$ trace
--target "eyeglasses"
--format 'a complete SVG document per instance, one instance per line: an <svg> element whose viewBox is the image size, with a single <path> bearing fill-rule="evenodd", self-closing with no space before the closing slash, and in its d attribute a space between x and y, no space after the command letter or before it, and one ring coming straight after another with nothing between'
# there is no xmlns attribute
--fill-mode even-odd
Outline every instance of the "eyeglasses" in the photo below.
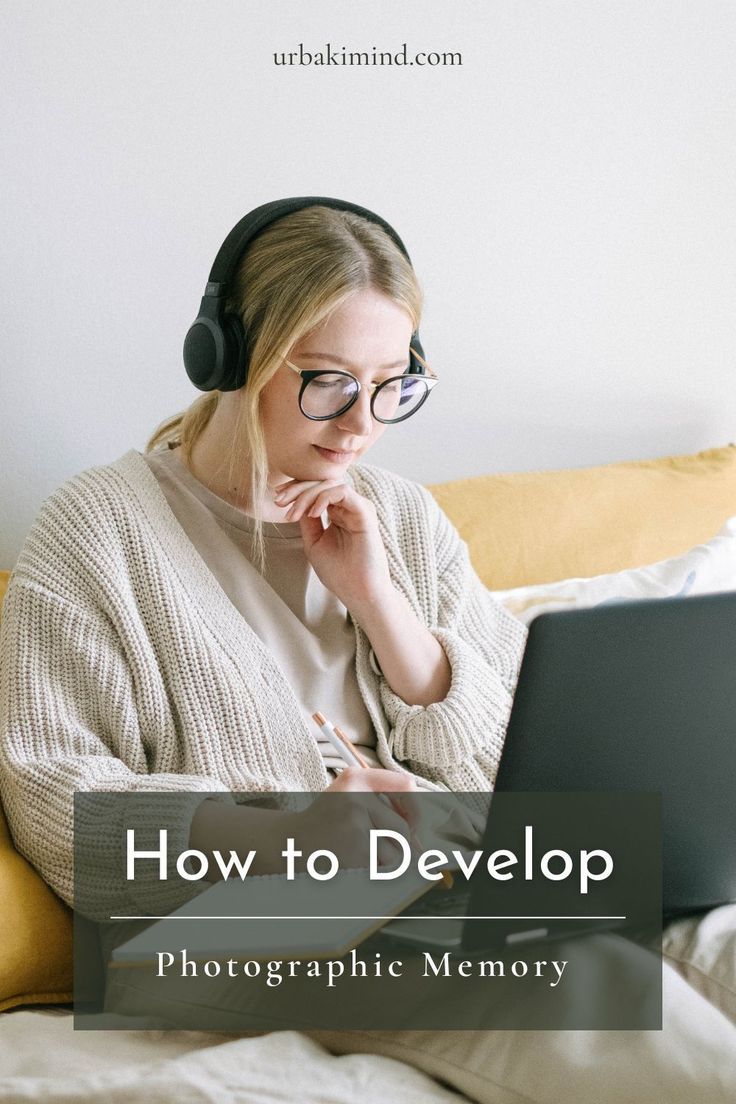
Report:
<svg viewBox="0 0 736 1104"><path fill-rule="evenodd" d="M284 357L286 365L302 378L298 401L302 414L312 420L331 420L347 412L356 401L362 388L361 383L351 373L337 370L326 371L300 369ZM423 358L412 350L413 356L422 364L429 375L405 374L369 386L371 393L370 407L371 415L378 421L385 424L397 423L407 419L419 410L439 380Z"/></svg>

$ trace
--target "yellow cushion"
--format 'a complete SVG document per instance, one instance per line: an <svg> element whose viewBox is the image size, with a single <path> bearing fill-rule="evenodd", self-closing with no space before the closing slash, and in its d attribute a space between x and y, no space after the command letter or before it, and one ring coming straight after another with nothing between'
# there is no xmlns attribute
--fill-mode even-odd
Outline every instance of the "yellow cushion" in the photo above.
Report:
<svg viewBox="0 0 736 1104"><path fill-rule="evenodd" d="M736 514L736 448L733 444L692 455L566 470L482 476L431 486L433 495L467 541L474 566L486 586L497 589L607 573L655 562L680 554L714 536L728 517Z"/></svg>
<svg viewBox="0 0 736 1104"><path fill-rule="evenodd" d="M71 912L13 846L4 816L0 809L0 1011L24 1004L68 1002L72 1000L72 923Z"/></svg>
<svg viewBox="0 0 736 1104"><path fill-rule="evenodd" d="M22 1004L65 1003L72 1000L72 914L25 859L15 850L2 809L0 809L0 1012ZM10 573L0 571L0 604L4 596Z"/></svg>

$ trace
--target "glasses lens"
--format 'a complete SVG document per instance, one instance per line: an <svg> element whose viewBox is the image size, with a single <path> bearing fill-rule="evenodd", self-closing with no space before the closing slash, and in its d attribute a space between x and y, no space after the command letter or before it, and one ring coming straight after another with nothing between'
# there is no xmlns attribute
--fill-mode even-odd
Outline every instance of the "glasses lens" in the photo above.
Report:
<svg viewBox="0 0 736 1104"><path fill-rule="evenodd" d="M328 418L341 412L350 402L354 397L357 391L357 382L349 376L338 373L322 373L310 380L304 389L301 399L301 405L303 412L306 416L318 419Z"/></svg>
<svg viewBox="0 0 736 1104"><path fill-rule="evenodd" d="M373 404L373 411L376 418L384 422L399 421L408 417L416 411L423 403L428 393L428 389L425 383L420 377L408 375L384 382L375 392Z"/></svg>

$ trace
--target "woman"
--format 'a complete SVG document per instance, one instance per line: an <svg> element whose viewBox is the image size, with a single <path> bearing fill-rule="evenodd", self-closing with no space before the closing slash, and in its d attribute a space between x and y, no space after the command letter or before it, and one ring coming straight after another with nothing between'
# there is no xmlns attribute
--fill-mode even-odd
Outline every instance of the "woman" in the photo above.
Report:
<svg viewBox="0 0 736 1104"><path fill-rule="evenodd" d="M317 709L343 725L381 773L338 780L338 785L406 786L412 775L430 784L468 790L489 789L497 766L524 638L524 629L490 597L471 569L464 546L427 491L377 469L352 465L388 427L379 417L395 417L396 390L410 361L409 342L419 322L420 294L409 260L380 227L351 212L311 205L270 223L255 239L242 260L228 306L242 317L250 348L247 387L211 391L155 433L145 457L135 451L66 483L47 501L26 542L10 584L3 626L8 646L21 631L33 649L31 668L44 695L16 699L3 742L3 797L18 845L66 900L71 900L71 794L74 789L322 790L330 783L337 757L319 741L310 715ZM223 808L196 820L192 843L217 832L215 812L229 834L246 810ZM40 787L57 810L53 831L35 819ZM343 393L334 411L322 406L338 379ZM418 402L412 394L398 416ZM21 662L11 645L8 663Z"/></svg>
<svg viewBox="0 0 736 1104"><path fill-rule="evenodd" d="M265 205L248 216L246 249L239 223L218 254L200 314L184 346L188 373L208 393L156 431L144 456L133 449L115 462L80 474L47 499L23 549L10 584L2 624L2 797L17 846L65 900L72 902L72 795L75 790L175 791L182 793L182 836L171 848L227 849L247 838L264 871L278 869L267 812L233 803L229 791L405 790L415 788L488 791L493 786L523 646L525 630L488 595L470 566L465 546L426 490L360 461L383 431L401 433L401 422L423 404L433 383L417 336L422 297L408 256L394 231L371 213L336 200L314 198ZM334 1051L357 1049L393 1054L448 1079L479 1100L518 1099L528 1062L511 1063L507 1044L482 1032L395 1036L338 1034L324 1039ZM344 725L372 766L366 771L345 770L309 719L317 709ZM568 1073L563 1032L534 1042L535 1068L565 1087ZM621 1043L613 1069L624 1055L659 1075L657 1043ZM316 801L301 827L323 845L325 807ZM135 907L130 888L116 887L115 907ZM508 1076L509 1095L497 1096L498 1060ZM709 1028L718 1015L701 1001ZM613 1082L600 1099L618 1099ZM201 800L214 790L223 800ZM167 907L165 883L158 904Z"/></svg>

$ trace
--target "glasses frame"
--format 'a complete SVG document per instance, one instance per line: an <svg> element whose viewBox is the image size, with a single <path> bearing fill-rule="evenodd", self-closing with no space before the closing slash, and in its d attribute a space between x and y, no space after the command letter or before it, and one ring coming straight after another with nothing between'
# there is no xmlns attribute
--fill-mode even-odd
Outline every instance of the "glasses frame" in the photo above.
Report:
<svg viewBox="0 0 736 1104"><path fill-rule="evenodd" d="M343 370L333 369L308 370L299 368L284 356L283 361L293 371L301 377L301 385L298 398L300 412L310 420L320 421L333 420L345 414L356 402L363 387L359 380L351 373ZM381 424L391 425L401 422L412 416L420 409L439 380L436 374L421 356L412 349L412 354L424 367L428 375L406 372L399 376L391 377L378 384L372 384L367 387L371 391L370 408L372 417ZM357 388L354 394L343 407L333 414L320 416L309 414L303 409L302 399L307 386L314 379L324 375L340 375L352 380ZM409 376L415 377L425 383L426 389L420 402L410 411L399 418L391 419L383 419L375 413L374 407L376 396L381 389L389 384L404 380Z"/></svg>

